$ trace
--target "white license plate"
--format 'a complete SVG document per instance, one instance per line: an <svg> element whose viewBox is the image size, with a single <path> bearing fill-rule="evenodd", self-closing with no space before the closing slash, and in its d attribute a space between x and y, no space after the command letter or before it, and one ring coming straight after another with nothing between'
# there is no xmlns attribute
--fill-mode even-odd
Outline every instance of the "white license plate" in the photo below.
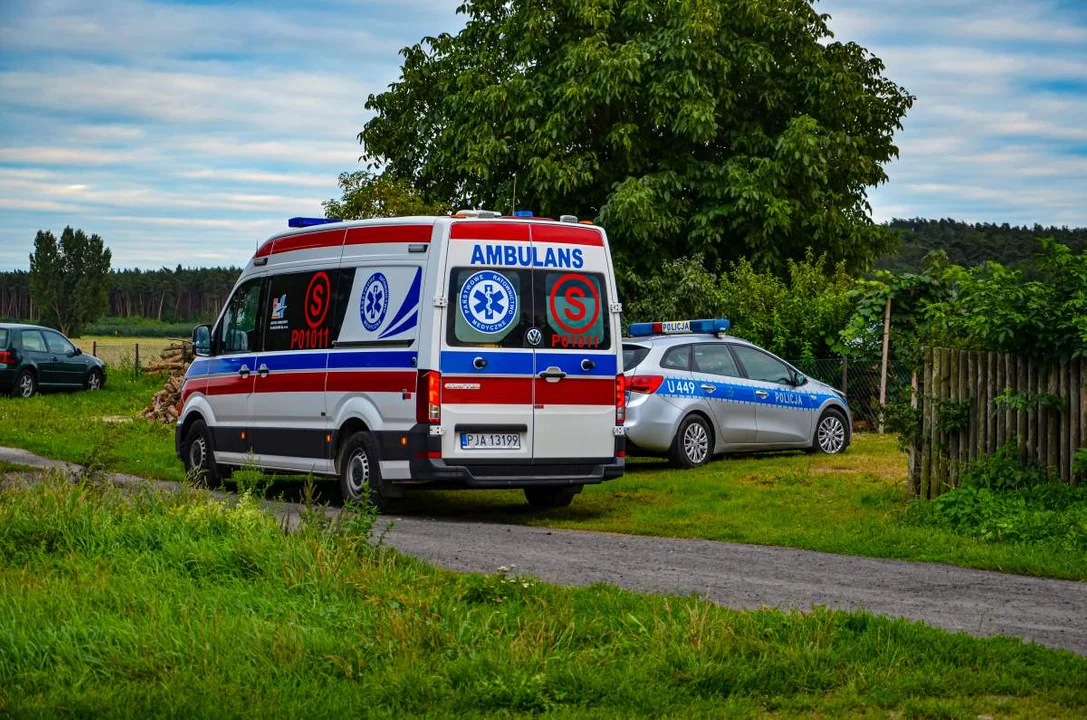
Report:
<svg viewBox="0 0 1087 720"><path fill-rule="evenodd" d="M466 450L503 449L519 450L521 446L520 434L515 433L461 433L461 449Z"/></svg>

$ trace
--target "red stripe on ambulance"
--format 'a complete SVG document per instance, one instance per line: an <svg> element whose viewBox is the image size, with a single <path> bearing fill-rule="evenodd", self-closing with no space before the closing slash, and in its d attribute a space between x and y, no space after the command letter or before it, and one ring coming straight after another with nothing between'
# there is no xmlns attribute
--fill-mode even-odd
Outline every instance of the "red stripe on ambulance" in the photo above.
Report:
<svg viewBox="0 0 1087 720"><path fill-rule="evenodd" d="M532 403L532 377L499 377L457 376L443 375L442 380L442 403L470 405L482 404L493 405L527 405Z"/></svg>

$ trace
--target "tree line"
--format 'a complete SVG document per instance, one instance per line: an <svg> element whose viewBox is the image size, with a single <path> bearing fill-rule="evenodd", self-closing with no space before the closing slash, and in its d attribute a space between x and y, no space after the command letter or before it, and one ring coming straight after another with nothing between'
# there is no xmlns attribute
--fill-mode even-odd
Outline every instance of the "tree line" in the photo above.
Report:
<svg viewBox="0 0 1087 720"><path fill-rule="evenodd" d="M207 322L217 317L241 271L235 267L189 268L178 265L175 269L144 270L134 269L110 270L107 277L105 316L112 318L147 318L168 322ZM36 302L31 292L30 273L23 270L0 272L0 317L15 320L42 319L43 311L40 302Z"/></svg>

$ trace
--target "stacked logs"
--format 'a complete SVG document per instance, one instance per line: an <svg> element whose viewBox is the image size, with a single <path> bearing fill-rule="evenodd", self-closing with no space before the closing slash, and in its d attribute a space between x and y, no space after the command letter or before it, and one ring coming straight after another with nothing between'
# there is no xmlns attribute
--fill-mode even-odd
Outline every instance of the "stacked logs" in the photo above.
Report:
<svg viewBox="0 0 1087 720"><path fill-rule="evenodd" d="M165 423L177 422L181 401L181 393L185 375L194 357L191 343L184 341L175 341L160 353L160 360L147 366L146 370L152 372L169 372L170 376L161 390L155 393L150 404L142 413L143 417L148 420Z"/></svg>

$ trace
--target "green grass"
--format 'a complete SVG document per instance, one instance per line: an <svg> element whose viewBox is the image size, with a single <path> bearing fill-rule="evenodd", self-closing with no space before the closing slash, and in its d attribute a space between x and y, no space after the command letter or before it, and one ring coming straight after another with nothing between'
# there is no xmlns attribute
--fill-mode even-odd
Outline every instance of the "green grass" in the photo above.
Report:
<svg viewBox="0 0 1087 720"><path fill-rule="evenodd" d="M0 492L0 716L39 717L309 717L496 716L548 712L561 716L763 717L820 716L976 718L980 715L1032 717L1074 716L1087 712L1087 658L1003 638L978 639L905 621L820 609L807 613L731 611L697 599L641 596L606 586L567 590L503 574L459 575L433 568L365 541L370 519L365 514L331 529L312 514L299 532L288 535L248 496L229 506L197 490L125 492L104 485L48 480L37 485Z"/></svg>
<svg viewBox="0 0 1087 720"><path fill-rule="evenodd" d="M1041 576L1087 580L1087 560L1081 552L1043 542L1001 542L957 533L953 529L923 526L909 520L905 498L905 459L892 436L860 435L845 455L827 457L788 453L719 460L695 471L680 472L654 460L633 460L623 478L586 489L567 510L529 512L520 491L473 491L408 493L401 511L443 517L647 535L696 538L795 547L845 554L937 562ZM173 449L173 426L143 422L109 423L101 418L112 416L134 417L161 385L162 378L116 375L102 392L51 395L27 401L0 399L0 445L22 447L56 459L81 462L103 442L106 467L148 478L182 480L184 473Z"/></svg>

